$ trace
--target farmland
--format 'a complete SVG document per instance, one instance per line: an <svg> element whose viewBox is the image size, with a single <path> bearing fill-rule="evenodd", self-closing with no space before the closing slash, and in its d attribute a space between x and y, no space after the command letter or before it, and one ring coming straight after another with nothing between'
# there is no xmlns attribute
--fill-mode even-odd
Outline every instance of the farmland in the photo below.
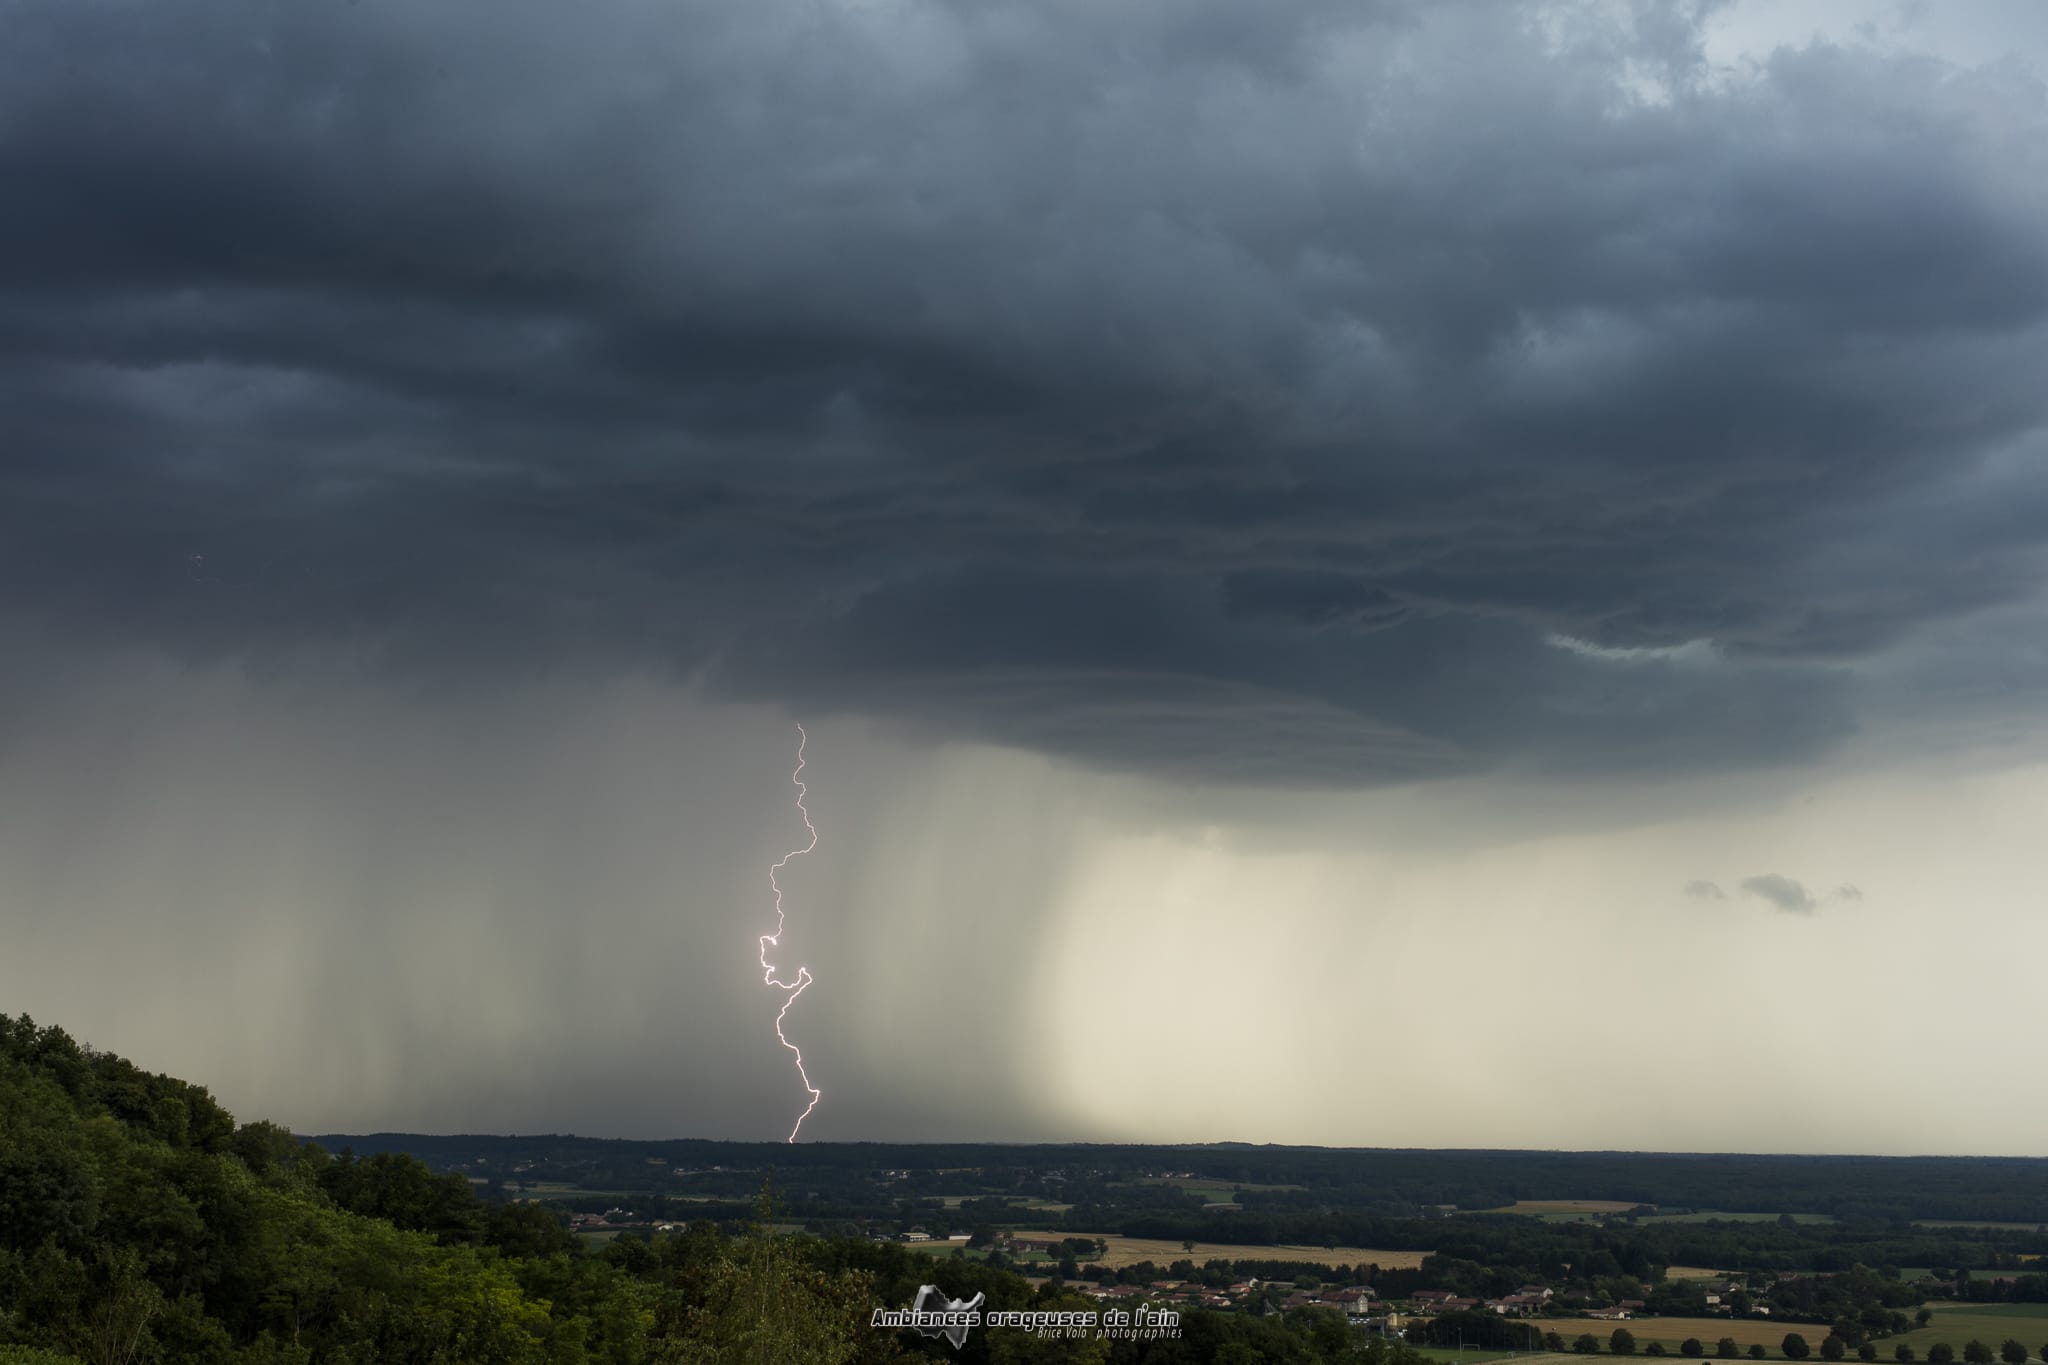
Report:
<svg viewBox="0 0 2048 1365"><path fill-rule="evenodd" d="M1995 1349L2006 1339L2018 1339L2037 1360L2048 1343L2048 1304L1975 1304L1935 1303L1933 1320L1925 1327L1882 1340L1880 1358L1889 1361L1895 1347L1903 1342L1923 1361L1930 1346L1944 1342L1959 1351L1971 1340L1980 1340ZM1830 1330L1821 1324L1756 1319L1641 1317L1617 1325L1627 1327L1641 1347L1654 1340L1674 1349L1687 1338L1697 1338L1710 1348L1722 1337L1731 1337L1744 1348L1753 1344L1764 1345L1773 1359L1781 1356L1781 1345L1787 1333L1799 1333L1815 1349ZM1604 1344L1616 1324L1547 1319L1541 1323L1546 1331L1557 1331L1569 1341L1582 1331L1591 1331Z"/></svg>
<svg viewBox="0 0 2048 1365"><path fill-rule="evenodd" d="M1199 1264L1209 1259L1298 1261L1330 1266L1375 1264L1387 1269L1412 1269L1420 1266L1427 1252L1340 1246L1266 1245L1254 1246L1197 1241L1192 1252L1183 1249L1183 1242L1162 1239L1127 1237L1122 1235L1019 1230L1019 1236L1057 1240L1069 1236L1091 1236L1107 1242L1107 1250L1098 1263L1115 1269L1149 1260L1162 1266L1187 1258Z"/></svg>
<svg viewBox="0 0 2048 1365"><path fill-rule="evenodd" d="M1580 1222L1624 1215L1641 1206L1624 1201L1587 1199L1557 1199L1553 1200L1526 1200L1484 1211L1531 1217L1550 1222ZM1786 1216L1779 1212L1688 1209L1639 1214L1633 1221L1643 1224L1665 1223L1746 1222L1771 1222ZM1795 1213L1788 1215L1800 1224L1827 1224L1835 1221L1831 1215L1812 1213ZM1982 1224L1986 1226L2032 1227L2032 1225Z"/></svg>
<svg viewBox="0 0 2048 1365"><path fill-rule="evenodd" d="M1557 1331L1569 1341L1580 1332L1590 1331L1605 1344L1614 1327L1625 1327L1641 1345L1657 1340L1674 1349L1687 1338L1696 1338L1711 1348L1721 1337L1732 1337L1740 1346L1763 1345L1775 1356L1787 1332L1801 1332L1815 1347L1828 1330L1825 1326L1763 1319L1735 1319L1719 1317L1640 1317L1617 1323L1580 1320L1542 1321L1543 1329Z"/></svg>
<svg viewBox="0 0 2048 1365"><path fill-rule="evenodd" d="M1641 1217L1639 1221L1645 1224L1668 1223L1745 1222L1774 1222L1788 1215L1795 1223L1803 1225L1824 1225L1836 1222L1832 1215L1805 1213L1784 1214L1777 1212L1713 1210L1709 1209L1684 1212L1659 1213Z"/></svg>
<svg viewBox="0 0 2048 1365"><path fill-rule="evenodd" d="M1502 1208L1488 1211L1540 1216L1587 1217L1609 1214L1625 1213L1636 1205L1623 1201L1588 1199L1558 1199L1554 1200L1523 1200Z"/></svg>
<svg viewBox="0 0 2048 1365"><path fill-rule="evenodd" d="M1011 1201L1011 1209L1024 1212L1043 1212L1064 1213L1073 1206L1069 1203L1059 1202L1040 1199L1023 1199ZM970 1196L947 1196L939 1201L947 1209L956 1209Z"/></svg>
<svg viewBox="0 0 2048 1365"><path fill-rule="evenodd" d="M2036 1358L2048 1343L2048 1304L1960 1304L1936 1303L1930 1325L1893 1339L1910 1345L1923 1360L1928 1346L1945 1342L1960 1351L1971 1340L1981 1340L1995 1349L2007 1338L2019 1339Z"/></svg>
<svg viewBox="0 0 2048 1365"><path fill-rule="evenodd" d="M1211 1207L1225 1208L1238 1207L1238 1193L1244 1191L1286 1191L1303 1189L1300 1185L1244 1182L1227 1182L1177 1177L1155 1177L1136 1182L1142 1184L1172 1185L1186 1192L1204 1198Z"/></svg>

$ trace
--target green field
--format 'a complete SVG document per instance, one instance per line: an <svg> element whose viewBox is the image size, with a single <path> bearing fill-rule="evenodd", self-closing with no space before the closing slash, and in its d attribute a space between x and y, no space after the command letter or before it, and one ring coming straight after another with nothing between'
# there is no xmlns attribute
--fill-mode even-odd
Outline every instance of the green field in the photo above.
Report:
<svg viewBox="0 0 2048 1365"><path fill-rule="evenodd" d="M1072 1208L1072 1204L1038 1199L1025 1199L1012 1202L1010 1206L1012 1210L1020 1213L1035 1212L1065 1212ZM944 1196L940 1201L945 1208L958 1208L967 1198L981 1196ZM1007 1225L1007 1220L998 1220L998 1225Z"/></svg>
<svg viewBox="0 0 2048 1365"><path fill-rule="evenodd" d="M1304 1188L1297 1185L1267 1184L1200 1179L1185 1179L1169 1177L1152 1177L1136 1182L1142 1184L1159 1184L1174 1185L1187 1192L1201 1196L1208 1204L1234 1207L1238 1204L1237 1196L1240 1191L1294 1190Z"/></svg>
<svg viewBox="0 0 2048 1365"><path fill-rule="evenodd" d="M1783 1215L1775 1212L1700 1210L1689 1213L1661 1213L1640 1218L1639 1223L1694 1223L1716 1221L1751 1222L1774 1222ZM1836 1221L1831 1215L1803 1213L1791 1214L1794 1221L1801 1224L1829 1224Z"/></svg>
<svg viewBox="0 0 2048 1365"><path fill-rule="evenodd" d="M2043 1348L2048 1346L2048 1304L1982 1304L1931 1303L1934 1315L1928 1327L1878 1341L1880 1363L1891 1365L1894 1347L1902 1342L1912 1347L1919 1362L1924 1365L1927 1347L1944 1342L1958 1350L1975 1338L1996 1350L2005 1339L2016 1339L2028 1348L2031 1361L2041 1361ZM1642 1346L1655 1339L1673 1350L1687 1337L1698 1337L1710 1352L1720 1336L1732 1336L1746 1348L1752 1342L1766 1345L1770 1359L1782 1359L1780 1344L1787 1333L1797 1332L1807 1340L1817 1363L1819 1344L1830 1332L1826 1325L1753 1319L1641 1317L1618 1324L1545 1320L1544 1330L1557 1330L1568 1342L1582 1331L1591 1330L1604 1346L1615 1325L1625 1326Z"/></svg>
<svg viewBox="0 0 2048 1365"><path fill-rule="evenodd" d="M2024 1263L2017 1267L1993 1269L1971 1268L1969 1273L1973 1279L1987 1279L2005 1276L2048 1273L2048 1263L2039 1254L2019 1253L2019 1259ZM1907 1281L1937 1276L1934 1268L1919 1267L1901 1267L1900 1277Z"/></svg>
<svg viewBox="0 0 2048 1365"><path fill-rule="evenodd" d="M2008 1338L2016 1339L2026 1346L2032 1358L2039 1361L2044 1347L2048 1347L2048 1304L1966 1304L1938 1303L1931 1305L1934 1315L1928 1326L1881 1343L1881 1359L1889 1359L1891 1347L1901 1340L1912 1346L1923 1362L1927 1347L1942 1341L1959 1350L1972 1339L1983 1341L1995 1350ZM1818 1344L1818 1335L1809 1339Z"/></svg>
<svg viewBox="0 0 2048 1365"><path fill-rule="evenodd" d="M967 1248L964 1241L935 1240L922 1243L912 1243L902 1244L909 1250L923 1252L927 1254L940 1254L949 1255L955 1250L960 1250L964 1258L979 1260L986 1258L987 1250L980 1248Z"/></svg>
<svg viewBox="0 0 2048 1365"><path fill-rule="evenodd" d="M523 1189L513 1182L506 1182L506 1195L517 1200L541 1200L579 1198L617 1198L636 1193L649 1193L646 1191L631 1191L612 1189L586 1189L562 1182L532 1182ZM481 1185L486 1182L470 1177L472 1185Z"/></svg>
<svg viewBox="0 0 2048 1365"><path fill-rule="evenodd" d="M1513 1205L1482 1211L1489 1213L1511 1213L1548 1222L1570 1222L1593 1221L1603 1217L1624 1215L1633 1206L1620 1201L1582 1200L1519 1201ZM1717 1221L1752 1222L1774 1221L1783 1215L1777 1212L1710 1210L1695 1210L1688 1212L1663 1212L1638 1216L1635 1221L1642 1224L1671 1222L1686 1223ZM1790 1216L1801 1224L1827 1224L1835 1221L1831 1215L1796 1213ZM1980 1226L2021 1226L2017 1225L1984 1224Z"/></svg>

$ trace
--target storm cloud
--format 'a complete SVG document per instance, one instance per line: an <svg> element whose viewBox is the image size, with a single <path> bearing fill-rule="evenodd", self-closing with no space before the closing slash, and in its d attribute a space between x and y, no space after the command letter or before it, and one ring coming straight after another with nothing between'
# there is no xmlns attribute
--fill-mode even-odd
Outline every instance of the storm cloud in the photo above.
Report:
<svg viewBox="0 0 2048 1365"><path fill-rule="evenodd" d="M2048 776L2048 385L2048 11L2035 4L1735 0L596 0L595 4L21 0L0 11L0 1010L22 1010L298 1128L784 1136L802 1095L758 973L772 862L801 841L789 773L801 719L819 847L788 867L787 963L815 976L788 1020L825 1095L805 1136L1927 1151L1953 1147L1954 1115L2041 1062L2026 1008L2048 927L2027 903ZM1899 1012L1825 1038L1807 1027L1819 979L1984 1002L1967 1022ZM2048 1098L2020 1095L1966 1140L2036 1151ZM1363 1087L1328 1064L1360 1046L1377 1060ZM1717 1039L1671 1067L1672 1028Z"/></svg>
<svg viewBox="0 0 2048 1365"><path fill-rule="evenodd" d="M1124 0L1115 4L759 3L322 5L180 0L164 5L17 4L0 51L0 229L0 570L33 637L148 644L198 664L351 641L392 674L463 692L575 658L694 677L712 697L849 713L1175 779L1345 786L1517 769L1614 775L1796 764L1912 714L1919 697L1872 689L1873 668L1938 628L2037 598L2048 519L2040 434L2048 414L2048 108L2038 70L1816 39L1717 62L1707 39L1721 7ZM1979 685L2039 667L2018 645L1980 659Z"/></svg>

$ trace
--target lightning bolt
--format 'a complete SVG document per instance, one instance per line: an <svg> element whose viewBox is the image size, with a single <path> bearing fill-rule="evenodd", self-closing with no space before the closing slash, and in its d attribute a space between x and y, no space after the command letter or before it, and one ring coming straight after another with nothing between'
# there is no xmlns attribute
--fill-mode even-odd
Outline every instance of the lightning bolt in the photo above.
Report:
<svg viewBox="0 0 2048 1365"><path fill-rule="evenodd" d="M800 777L805 767L804 750L808 736L801 725L797 725L800 738L792 781L797 790L796 804L809 835L807 845L784 854L771 868L768 876L773 890L777 926L774 933L760 936L760 959L764 984L787 993L775 1020L775 1029L779 1042L792 1053L798 1073L809 1096L809 1102L794 1124L787 1141L794 1144L802 1124L819 1102L822 1093L809 1080L800 1049L785 1034L783 1024L789 1009L814 980L806 968L800 967L794 981L779 980L767 954L771 945L778 945L786 920L778 875L791 860L815 849L818 837L804 802L808 787Z"/></svg>

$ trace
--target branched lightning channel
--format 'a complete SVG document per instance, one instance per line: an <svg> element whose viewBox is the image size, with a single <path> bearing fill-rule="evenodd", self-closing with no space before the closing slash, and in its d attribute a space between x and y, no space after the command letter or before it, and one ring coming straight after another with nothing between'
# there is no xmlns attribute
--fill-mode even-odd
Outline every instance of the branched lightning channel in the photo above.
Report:
<svg viewBox="0 0 2048 1365"><path fill-rule="evenodd" d="M813 980L807 968L799 967L795 980L786 982L777 978L776 969L769 960L768 948L777 945L786 923L782 891L777 876L792 859L815 849L819 837L804 802L808 787L800 778L805 766L804 750L808 735L799 723L798 728L800 739L792 781L797 790L796 804L809 835L808 844L783 855L770 870L769 877L773 891L777 926L774 933L760 936L760 963L765 984L788 993L775 1019L776 1034L782 1045L792 1052L799 1075L809 1096L809 1102L796 1120L787 1141L794 1144L802 1124L819 1102L822 1093L809 1080L800 1049L784 1034L783 1023L790 1008Z"/></svg>

